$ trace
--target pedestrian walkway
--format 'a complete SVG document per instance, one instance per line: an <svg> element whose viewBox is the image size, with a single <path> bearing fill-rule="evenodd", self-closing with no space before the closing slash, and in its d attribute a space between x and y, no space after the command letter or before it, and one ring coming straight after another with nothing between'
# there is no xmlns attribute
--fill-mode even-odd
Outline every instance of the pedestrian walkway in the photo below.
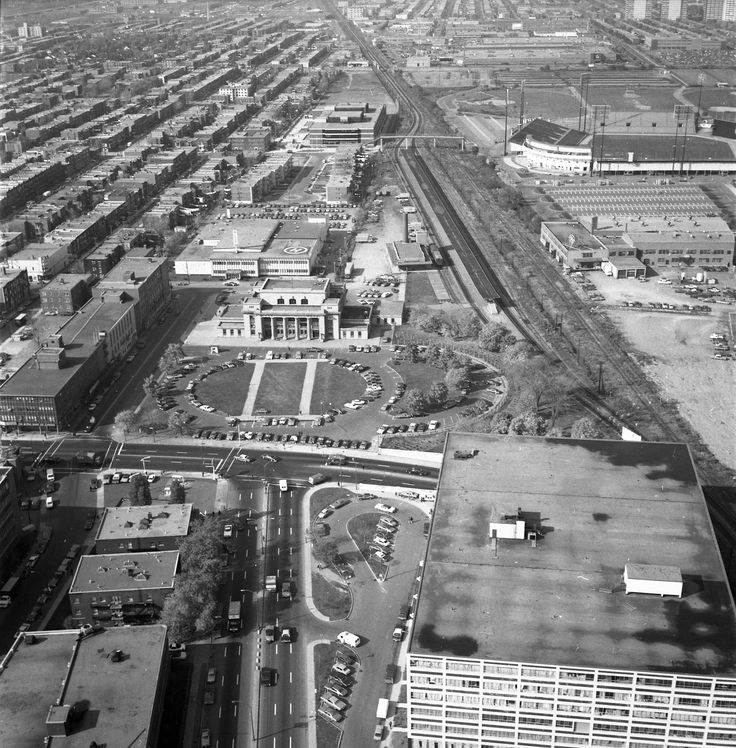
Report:
<svg viewBox="0 0 736 748"><path fill-rule="evenodd" d="M303 383L299 409L299 415L305 415L310 413L312 393L316 377L316 373L318 361L317 359L307 359L307 366Z"/></svg>
<svg viewBox="0 0 736 748"><path fill-rule="evenodd" d="M248 394L243 407L241 418L248 418L252 416L256 398L263 374L266 361L258 359L254 363L254 370L249 385Z"/></svg>

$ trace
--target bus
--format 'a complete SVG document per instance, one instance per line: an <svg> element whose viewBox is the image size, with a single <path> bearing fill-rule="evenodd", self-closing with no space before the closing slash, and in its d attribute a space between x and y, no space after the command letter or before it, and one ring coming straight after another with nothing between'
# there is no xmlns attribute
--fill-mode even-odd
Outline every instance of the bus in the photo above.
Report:
<svg viewBox="0 0 736 748"><path fill-rule="evenodd" d="M26 313L22 313L17 315L14 319L14 323L17 327L21 327L25 326L28 322L28 318Z"/></svg>
<svg viewBox="0 0 736 748"><path fill-rule="evenodd" d="M240 630L241 626L241 601L234 600L230 602L228 610L228 631L233 632Z"/></svg>

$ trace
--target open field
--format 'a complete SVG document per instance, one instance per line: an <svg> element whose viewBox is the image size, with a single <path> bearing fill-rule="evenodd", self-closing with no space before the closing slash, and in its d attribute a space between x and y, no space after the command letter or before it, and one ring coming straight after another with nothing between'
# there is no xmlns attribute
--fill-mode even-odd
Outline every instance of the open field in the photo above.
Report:
<svg viewBox="0 0 736 748"><path fill-rule="evenodd" d="M624 135L607 133L603 137L599 130L594 140L593 152L599 159L601 143L603 144L603 159L626 160L628 152L634 152L634 161L667 161L673 159L673 148L676 148L675 157L678 161L682 158L683 145L685 150L685 159L700 161L715 160L733 160L733 153L729 145L720 141L688 134L685 140L684 130L680 129L676 137L674 129L664 135Z"/></svg>
<svg viewBox="0 0 736 748"><path fill-rule="evenodd" d="M391 364L403 379L406 385L407 389L417 388L426 392L434 382L444 381L444 371L438 368L421 363L393 363Z"/></svg>
<svg viewBox="0 0 736 748"><path fill-rule="evenodd" d="M736 391L733 386L736 362L711 359L713 347L708 337L712 331L728 329L716 319L675 315L658 315L644 312L616 311L609 313L636 351L640 352L641 364L645 371L659 386L664 398L677 401L681 413L699 433L718 459L731 468L736 470L736 443L733 437L733 414L736 410Z"/></svg>
<svg viewBox="0 0 736 748"><path fill-rule="evenodd" d="M359 375L340 366L333 366L324 361L317 364L317 371L310 403L310 412L316 414L324 413L331 407L341 408L344 403L361 396L365 390L365 382Z"/></svg>
<svg viewBox="0 0 736 748"><path fill-rule="evenodd" d="M611 110L619 112L624 111L634 112L644 108L656 112L672 112L674 104L678 102L674 97L675 88L666 86L657 87L641 86L634 84L632 88L633 95L625 96L627 90L626 86L617 86L613 85L597 86L593 84L588 88L588 102L589 106L596 104L608 104Z"/></svg>
<svg viewBox="0 0 736 748"><path fill-rule="evenodd" d="M266 363L254 404L255 413L262 410L275 414L295 414L299 413L300 400L307 366L305 362L288 362L284 363Z"/></svg>
<svg viewBox="0 0 736 748"><path fill-rule="evenodd" d="M196 392L198 399L203 403L208 404L223 412L234 415L242 413L244 404L248 391L253 372L253 365L249 363L246 365L218 372L208 376L206 380L197 383Z"/></svg>
<svg viewBox="0 0 736 748"><path fill-rule="evenodd" d="M700 100L701 106L701 110L706 110L712 107L736 107L736 97L731 89L723 88L708 87L704 86ZM691 87L684 91L685 98L693 104L693 107L697 107L699 95L699 87Z"/></svg>

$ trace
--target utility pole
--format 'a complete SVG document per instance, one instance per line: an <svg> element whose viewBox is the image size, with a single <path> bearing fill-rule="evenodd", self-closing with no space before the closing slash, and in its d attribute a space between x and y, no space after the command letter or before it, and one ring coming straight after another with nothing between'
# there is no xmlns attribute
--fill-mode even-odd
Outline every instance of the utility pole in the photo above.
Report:
<svg viewBox="0 0 736 748"><path fill-rule="evenodd" d="M504 137L503 152L504 158L507 154L508 127L508 119L509 97L509 90L508 85L505 89L505 108L504 131Z"/></svg>

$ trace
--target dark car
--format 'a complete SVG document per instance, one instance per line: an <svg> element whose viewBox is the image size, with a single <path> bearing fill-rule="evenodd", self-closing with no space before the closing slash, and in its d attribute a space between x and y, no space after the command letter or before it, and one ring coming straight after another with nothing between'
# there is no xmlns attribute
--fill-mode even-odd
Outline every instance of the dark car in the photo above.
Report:
<svg viewBox="0 0 736 748"><path fill-rule="evenodd" d="M276 678L277 672L274 668L266 667L262 667L260 671L260 684L269 687L275 685Z"/></svg>
<svg viewBox="0 0 736 748"><path fill-rule="evenodd" d="M420 476L425 476L430 475L428 471L424 469L416 467L413 467L408 470L408 474Z"/></svg>

